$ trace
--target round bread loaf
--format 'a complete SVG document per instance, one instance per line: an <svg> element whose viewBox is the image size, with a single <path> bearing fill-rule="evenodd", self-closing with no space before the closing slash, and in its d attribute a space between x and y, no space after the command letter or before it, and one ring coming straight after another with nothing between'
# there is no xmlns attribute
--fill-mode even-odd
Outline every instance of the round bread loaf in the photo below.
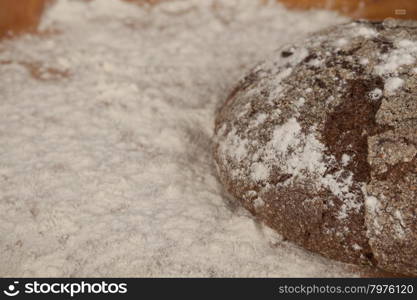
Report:
<svg viewBox="0 0 417 300"><path fill-rule="evenodd" d="M254 68L237 85L217 113L215 125L214 155L220 179L228 193L235 197L259 220L274 229L288 240L330 258L350 263L374 265L391 272L417 276L417 21L378 22L358 21L322 31L297 44L278 50L269 58Z"/></svg>

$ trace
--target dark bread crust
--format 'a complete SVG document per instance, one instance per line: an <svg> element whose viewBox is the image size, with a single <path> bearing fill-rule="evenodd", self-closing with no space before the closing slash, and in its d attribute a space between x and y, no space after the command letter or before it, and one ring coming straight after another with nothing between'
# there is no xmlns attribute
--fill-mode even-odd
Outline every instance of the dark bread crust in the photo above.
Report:
<svg viewBox="0 0 417 300"><path fill-rule="evenodd" d="M389 271L417 275L417 246L415 241L417 209L415 183L417 153L413 153L417 131L417 126L393 117L392 112L414 104L405 93L417 83L417 79L413 79L412 70L417 64L401 65L401 72L394 73L406 83L392 95L386 84L394 75L375 72L376 65L381 64L380 57L397 49L396 30L405 30L416 41L417 36L416 24L404 22L397 27L386 28L380 23L358 22L337 27L317 34L305 42L276 52L273 57L255 68L236 86L218 113L215 125L214 157L217 163L220 179L229 193L237 199L259 220L280 233L283 237L324 256L349 263L377 265ZM398 199L405 204L396 208L401 217L407 210L404 225L407 236L391 239L391 246L385 245L388 237L374 230L374 213L383 220L384 226L388 226L390 217L380 211L374 211L372 204L375 197ZM371 158L376 155L375 143L380 143L390 134L394 141L402 140L410 145L408 156L403 155L381 172L375 172L384 162ZM386 101L400 104L390 107L391 113L385 113ZM406 192L398 190L398 183L409 177L410 181L402 185ZM335 46L335 41L344 39L347 35L350 42ZM390 227L394 228L398 218L394 218ZM387 184L385 193L380 187Z"/></svg>

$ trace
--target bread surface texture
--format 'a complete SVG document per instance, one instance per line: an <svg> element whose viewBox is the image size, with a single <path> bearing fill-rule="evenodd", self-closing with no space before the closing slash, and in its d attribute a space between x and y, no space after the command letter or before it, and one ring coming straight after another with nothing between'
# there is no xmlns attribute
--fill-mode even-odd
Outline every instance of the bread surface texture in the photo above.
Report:
<svg viewBox="0 0 417 300"><path fill-rule="evenodd" d="M260 221L279 232L283 237L301 246L330 258L350 263L375 265L387 271L417 276L417 22L411 21L369 22L357 21L328 29L312 35L307 39L280 49L254 68L239 82L218 111L215 124L214 155L220 180L228 193L234 197Z"/></svg>

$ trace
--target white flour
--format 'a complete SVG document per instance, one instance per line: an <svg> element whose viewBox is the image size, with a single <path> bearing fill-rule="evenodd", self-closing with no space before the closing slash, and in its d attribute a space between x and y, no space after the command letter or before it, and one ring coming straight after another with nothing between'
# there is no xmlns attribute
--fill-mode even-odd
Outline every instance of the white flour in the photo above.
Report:
<svg viewBox="0 0 417 300"><path fill-rule="evenodd" d="M0 238L0 276L353 276L344 265L314 255L283 241L272 231L259 225L233 203L225 198L217 181L210 151L215 109L244 72L274 49L310 32L346 20L328 12L291 13L277 4L260 5L253 1L173 1L154 7L141 7L114 0L85 2L61 0L45 15L39 30L51 33L40 36L26 36L0 43Z"/></svg>

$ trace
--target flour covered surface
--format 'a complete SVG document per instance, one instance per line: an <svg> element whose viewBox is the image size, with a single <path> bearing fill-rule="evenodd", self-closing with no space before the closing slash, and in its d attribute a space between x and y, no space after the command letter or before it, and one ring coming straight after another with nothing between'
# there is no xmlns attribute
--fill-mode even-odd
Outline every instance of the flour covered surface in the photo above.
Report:
<svg viewBox="0 0 417 300"><path fill-rule="evenodd" d="M254 1L170 1L154 6L140 6L116 0L96 1L61 1L53 5L44 16L37 35L28 35L0 42L0 107L0 276L314 276L359 276L350 267L315 255L281 239L279 235L254 221L248 214L226 198L216 177L211 150L215 109L223 101L238 78L266 55L282 45L303 37L308 33L346 20L328 12L294 13L274 3L262 5ZM264 177L261 165L256 174ZM253 122L262 122L263 115Z"/></svg>
<svg viewBox="0 0 417 300"><path fill-rule="evenodd" d="M414 70L417 66L417 22L405 21L390 23L357 21L326 29L290 46L286 46L276 51L262 63L251 70L237 85L219 111L216 121L214 154L220 177L227 191L238 200L258 219L297 244L330 258L362 265L375 265L391 272L417 276L417 201L417 103L415 99L417 88L417 77Z"/></svg>

